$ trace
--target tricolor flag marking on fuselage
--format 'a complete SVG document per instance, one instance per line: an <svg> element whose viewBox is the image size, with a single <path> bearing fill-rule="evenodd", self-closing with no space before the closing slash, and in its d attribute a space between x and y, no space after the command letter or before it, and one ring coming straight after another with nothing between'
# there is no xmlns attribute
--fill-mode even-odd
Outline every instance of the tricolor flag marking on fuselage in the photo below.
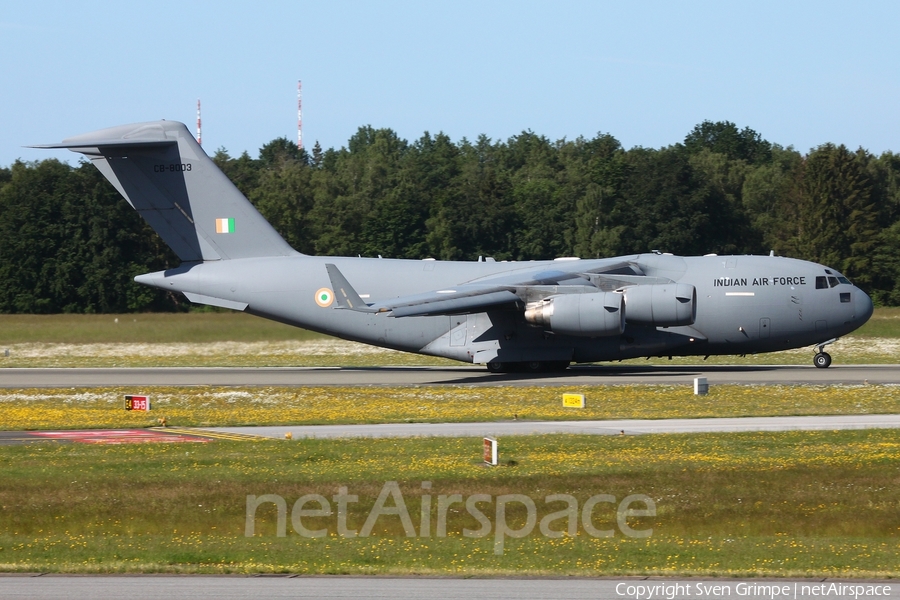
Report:
<svg viewBox="0 0 900 600"><path fill-rule="evenodd" d="M235 230L235 218L217 218L216 221L216 233L233 233Z"/></svg>

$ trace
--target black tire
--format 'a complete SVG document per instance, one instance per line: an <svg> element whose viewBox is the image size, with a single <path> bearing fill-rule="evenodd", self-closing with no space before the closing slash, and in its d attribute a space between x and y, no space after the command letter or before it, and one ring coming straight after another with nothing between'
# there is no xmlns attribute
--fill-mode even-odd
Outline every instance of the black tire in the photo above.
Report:
<svg viewBox="0 0 900 600"><path fill-rule="evenodd" d="M832 361L831 357L828 353L824 352L820 352L815 355L813 360L815 367L820 368L827 368L831 365Z"/></svg>
<svg viewBox="0 0 900 600"><path fill-rule="evenodd" d="M489 361L486 366L489 372L494 373L502 373L506 371L504 363L497 361Z"/></svg>
<svg viewBox="0 0 900 600"><path fill-rule="evenodd" d="M525 370L530 373L539 373L545 371L545 363L538 361L529 361L524 364Z"/></svg>

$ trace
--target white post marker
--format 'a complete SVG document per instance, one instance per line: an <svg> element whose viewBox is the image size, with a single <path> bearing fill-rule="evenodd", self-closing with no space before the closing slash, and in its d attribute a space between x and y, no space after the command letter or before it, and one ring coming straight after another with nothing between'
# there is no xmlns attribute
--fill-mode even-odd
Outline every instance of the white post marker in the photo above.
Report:
<svg viewBox="0 0 900 600"><path fill-rule="evenodd" d="M585 408L585 399L584 394L564 393L562 396L562 403L563 407L574 408Z"/></svg>
<svg viewBox="0 0 900 600"><path fill-rule="evenodd" d="M707 378L704 377L694 378L694 395L707 395L709 390L709 386Z"/></svg>
<svg viewBox="0 0 900 600"><path fill-rule="evenodd" d="M496 439L484 437L483 440L483 456L485 464L489 466L496 466L499 464L498 447L498 443Z"/></svg>
<svg viewBox="0 0 900 600"><path fill-rule="evenodd" d="M125 395L125 410L144 411L151 411L151 404L149 396L145 395Z"/></svg>

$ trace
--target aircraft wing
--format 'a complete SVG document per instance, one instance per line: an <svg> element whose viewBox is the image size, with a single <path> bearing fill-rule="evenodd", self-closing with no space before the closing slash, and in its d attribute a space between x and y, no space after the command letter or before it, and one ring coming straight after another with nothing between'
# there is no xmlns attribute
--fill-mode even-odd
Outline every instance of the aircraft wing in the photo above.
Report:
<svg viewBox="0 0 900 600"><path fill-rule="evenodd" d="M557 270L548 270L503 275L497 278L460 284L447 289L436 290L367 304L359 295L336 266L329 263L326 268L334 290L336 308L362 312L386 314L391 317L432 316L482 312L504 306L515 305L522 308L526 303L545 296L561 292L560 288L569 288L573 291L599 291L643 283L658 283L659 279L640 275L585 273Z"/></svg>
<svg viewBox="0 0 900 600"><path fill-rule="evenodd" d="M379 312L390 311L390 316L396 317L445 315L481 312L507 304L521 303L520 297L512 291L504 289L478 288L468 289L461 285L459 290L442 290L421 295L395 299L389 302L377 304Z"/></svg>
<svg viewBox="0 0 900 600"><path fill-rule="evenodd" d="M393 317L446 315L479 312L502 305L522 302L510 286L487 283L465 284L451 288L397 298L367 305L334 264L325 265L335 293L336 308L373 313L386 313Z"/></svg>
<svg viewBox="0 0 900 600"><path fill-rule="evenodd" d="M671 283L670 279L648 276L633 264L624 262L606 264L586 271L543 268L503 274L485 279L467 282L444 289L390 299L367 304L359 295L336 266L330 263L325 265L334 290L336 308L372 313L379 313L394 317L451 315L481 312L513 305L523 309L526 304L549 296L568 293L608 292L634 286Z"/></svg>

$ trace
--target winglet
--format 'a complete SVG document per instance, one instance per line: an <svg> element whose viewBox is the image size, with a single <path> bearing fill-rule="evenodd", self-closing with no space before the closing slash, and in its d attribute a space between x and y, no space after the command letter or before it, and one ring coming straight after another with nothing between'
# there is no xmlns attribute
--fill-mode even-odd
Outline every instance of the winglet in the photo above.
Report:
<svg viewBox="0 0 900 600"><path fill-rule="evenodd" d="M335 295L336 309L348 309L361 312L378 312L377 309L372 309L365 303L339 270L334 264L325 264Z"/></svg>

